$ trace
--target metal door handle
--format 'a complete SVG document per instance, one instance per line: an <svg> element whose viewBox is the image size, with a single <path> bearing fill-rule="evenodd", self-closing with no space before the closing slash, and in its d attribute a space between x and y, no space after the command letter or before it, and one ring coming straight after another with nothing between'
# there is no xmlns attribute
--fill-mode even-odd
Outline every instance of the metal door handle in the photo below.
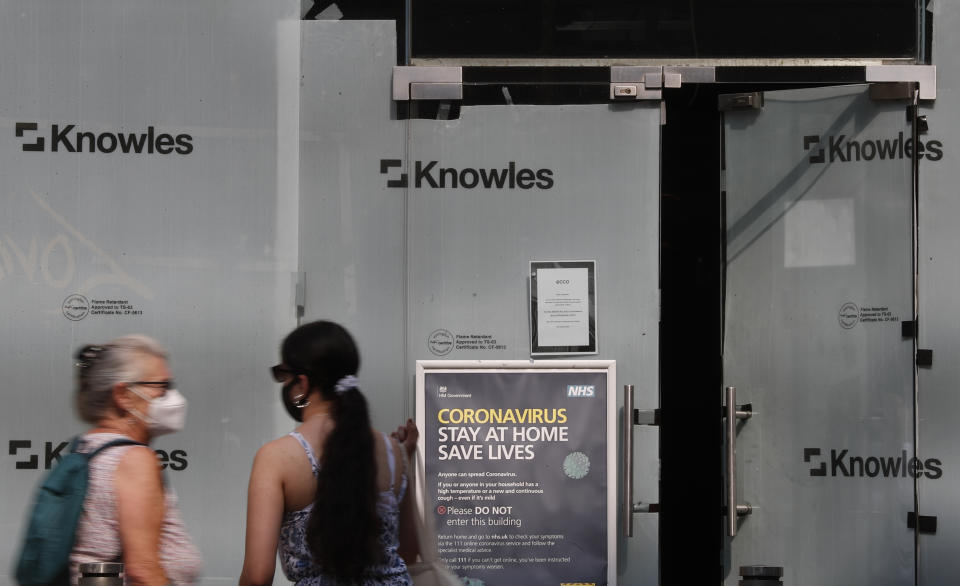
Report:
<svg viewBox="0 0 960 586"><path fill-rule="evenodd" d="M633 441L635 425L645 425L656 426L660 425L660 410L634 410L633 385L624 385L623 414L623 443L622 462L624 474L621 501L623 508L623 522L622 533L624 537L633 537L633 513L659 513L660 508L658 503L633 503L633 478L634 460Z"/></svg>
<svg viewBox="0 0 960 586"><path fill-rule="evenodd" d="M749 419L752 415L752 409L737 410L736 401L736 387L730 386L725 388L725 407L726 439L725 443L726 453L727 501L728 537L734 537L737 532L737 517L752 513L752 506L748 504L737 504L736 493L736 423L738 419Z"/></svg>
<svg viewBox="0 0 960 586"><path fill-rule="evenodd" d="M623 417L624 465L624 476L622 502L625 508L623 516L624 522L623 533L625 537L633 537L633 531L633 440L634 413L633 400L634 385L624 385Z"/></svg>

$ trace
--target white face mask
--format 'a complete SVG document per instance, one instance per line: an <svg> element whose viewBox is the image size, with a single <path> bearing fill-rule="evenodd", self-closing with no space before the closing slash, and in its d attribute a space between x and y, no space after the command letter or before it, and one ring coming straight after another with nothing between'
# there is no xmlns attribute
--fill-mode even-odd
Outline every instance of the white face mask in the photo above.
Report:
<svg viewBox="0 0 960 586"><path fill-rule="evenodd" d="M133 387L129 387L130 391L149 402L148 412L146 416L133 409L129 410L132 414L146 423L152 437L181 431L184 427L187 408L187 400L175 389L168 389L163 396L155 398L148 397L135 390Z"/></svg>

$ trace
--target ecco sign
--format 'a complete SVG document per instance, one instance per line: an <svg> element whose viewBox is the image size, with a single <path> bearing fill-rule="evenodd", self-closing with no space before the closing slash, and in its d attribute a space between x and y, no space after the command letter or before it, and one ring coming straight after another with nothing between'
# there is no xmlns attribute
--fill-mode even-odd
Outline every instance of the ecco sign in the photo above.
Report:
<svg viewBox="0 0 960 586"><path fill-rule="evenodd" d="M463 188L468 189L480 188L489 189L522 189L526 190L534 188L545 190L551 189L554 185L553 170L544 168L536 170L528 168L518 168L516 162L511 161L503 168L481 168L465 167L461 169L438 166L438 161L424 161L416 160L414 164L414 188L451 189ZM404 161L397 159L380 159L380 174L389 174L391 168L401 168ZM404 188L409 186L409 178L407 173L399 173L397 178L387 180L387 187L396 188Z"/></svg>
<svg viewBox="0 0 960 586"><path fill-rule="evenodd" d="M16 122L15 127L16 137L31 141L22 143L22 152L66 152L111 153L118 152L126 154L172 154L188 155L193 151L192 136L184 133L174 135L167 133L158 133L154 126L150 126L143 132L93 132L77 129L76 124L52 124L47 132L41 132L37 122Z"/></svg>
<svg viewBox="0 0 960 586"><path fill-rule="evenodd" d="M809 475L815 477L851 477L914 478L925 477L929 479L939 479L943 473L941 460L932 457L924 460L914 457L908 458L906 449L897 456L853 456L848 454L849 450L830 449L829 462L823 461L817 466L809 470ZM821 453L820 448L804 448L804 462L809 463L820 459Z"/></svg>
<svg viewBox="0 0 960 586"><path fill-rule="evenodd" d="M846 135L830 136L807 135L803 137L803 150L810 151L809 162L813 164L854 162L863 161L913 158L914 142L912 138L904 138L904 132L899 132L897 138L854 140L848 140ZM917 140L916 154L918 158L938 162L943 156L943 146L940 140L930 140L925 143ZM825 138L826 144L822 144Z"/></svg>

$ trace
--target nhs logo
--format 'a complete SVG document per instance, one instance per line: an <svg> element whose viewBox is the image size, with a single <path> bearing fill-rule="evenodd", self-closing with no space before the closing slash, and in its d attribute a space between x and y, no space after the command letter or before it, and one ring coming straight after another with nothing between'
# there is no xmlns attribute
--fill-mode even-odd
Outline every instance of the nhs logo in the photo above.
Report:
<svg viewBox="0 0 960 586"><path fill-rule="evenodd" d="M582 397L591 398L596 396L595 387L594 385L567 385L567 397Z"/></svg>

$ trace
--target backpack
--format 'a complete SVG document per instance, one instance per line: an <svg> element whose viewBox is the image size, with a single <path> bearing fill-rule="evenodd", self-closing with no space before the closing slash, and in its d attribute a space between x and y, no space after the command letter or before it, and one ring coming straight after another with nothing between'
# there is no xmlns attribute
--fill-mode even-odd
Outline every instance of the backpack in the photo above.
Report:
<svg viewBox="0 0 960 586"><path fill-rule="evenodd" d="M83 440L77 436L71 443L70 450L47 476L36 492L34 504L30 513L22 547L17 563L15 577L20 586L35 586L69 583L69 557L75 541L75 535L87 489L89 460L107 448L120 445L146 445L129 439L113 440L88 453L76 452Z"/></svg>

